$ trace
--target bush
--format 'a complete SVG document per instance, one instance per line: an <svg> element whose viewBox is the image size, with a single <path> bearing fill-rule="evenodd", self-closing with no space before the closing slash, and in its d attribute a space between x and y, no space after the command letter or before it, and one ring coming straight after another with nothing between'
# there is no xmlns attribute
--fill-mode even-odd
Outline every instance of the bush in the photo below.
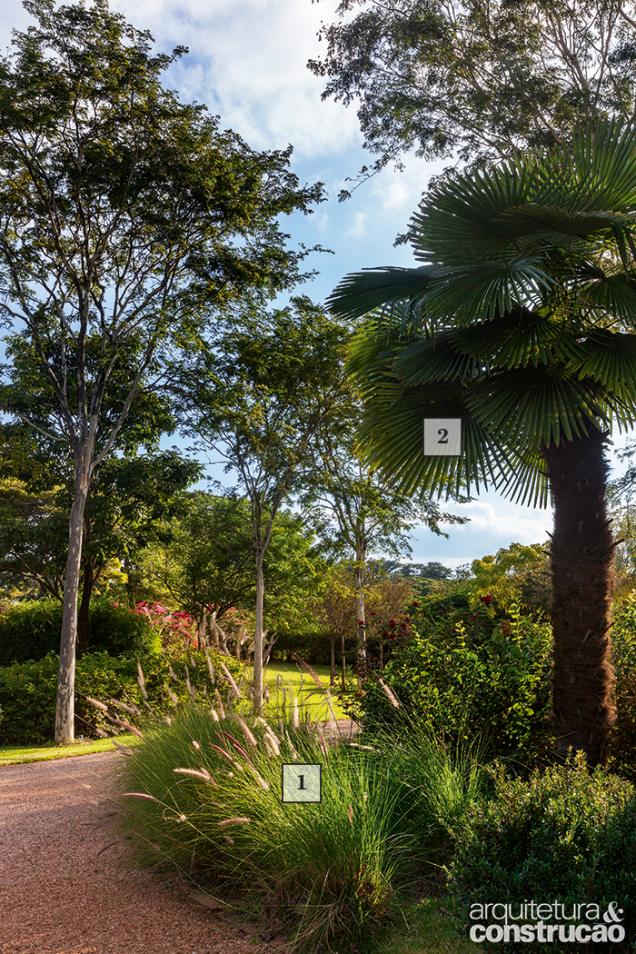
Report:
<svg viewBox="0 0 636 954"><path fill-rule="evenodd" d="M330 640L326 635L314 633L310 634L281 633L275 644L270 658L272 662L292 662L292 652L313 665L330 665ZM340 639L336 645L336 659L339 660Z"/></svg>
<svg viewBox="0 0 636 954"><path fill-rule="evenodd" d="M398 743L394 736L372 750L343 744L328 749L314 731L288 723L277 724L275 733L262 719L245 721L235 716L215 721L218 714L191 705L168 724L143 727L144 740L112 770L120 794L122 830L132 837L136 856L130 863L174 866L195 883L272 914L290 930L299 949L312 952L367 950L378 929L400 915L400 903L421 875L426 861L445 857L449 820L457 821L457 809L476 792L477 774L473 766L458 770L425 731L412 733L408 742ZM322 804L283 804L281 800L281 763L294 762L322 764Z"/></svg>
<svg viewBox="0 0 636 954"><path fill-rule="evenodd" d="M59 654L62 619L62 606L56 599L39 601L24 601L8 609L0 618L0 667L29 660L39 660L51 652ZM161 649L160 638L145 618L121 606L115 606L107 602L99 602L90 607L88 625L88 640L89 652L107 652L112 655L156 652Z"/></svg>
<svg viewBox="0 0 636 954"><path fill-rule="evenodd" d="M612 660L616 670L615 695L618 717L611 731L610 765L613 770L636 783L636 593L630 595L614 608L612 633L613 651Z"/></svg>
<svg viewBox="0 0 636 954"><path fill-rule="evenodd" d="M550 768L542 776L536 771L528 781L506 779L502 772L497 775L494 799L469 807L457 832L457 848L450 871L450 889L465 916L469 916L471 904L566 903L568 912L572 903L599 905L601 915L611 902L626 912L627 937L632 941L636 938L636 803L634 786L598 768L590 775L581 754L564 765ZM536 947L523 943L523 950L556 950L554 946L540 944Z"/></svg>
<svg viewBox="0 0 636 954"><path fill-rule="evenodd" d="M424 614L410 620L422 630L395 638L392 656L382 675L409 714L426 723L436 735L445 736L454 747L478 728L488 749L499 756L514 756L530 762L546 754L550 746L551 632L549 624L531 619L515 610L505 619L494 619L491 607L485 604L471 613L466 608L449 603L437 607L435 617ZM402 717L378 682L371 681L361 704L364 726L373 732L374 726L390 724Z"/></svg>
<svg viewBox="0 0 636 954"><path fill-rule="evenodd" d="M0 702L4 715L0 728L0 745L42 745L54 741L55 711L59 657L50 653L39 661L11 665L0 670ZM142 692L138 682L137 660L129 657L115 657L103 652L86 654L76 665L75 720L75 734L97 738L100 730L112 735L113 727L107 720L103 712L84 697L90 696L104 703L113 698L127 705L144 708ZM186 676L195 694L211 689L205 654L201 652L191 652L187 659L176 661L167 656L154 654L139 657L145 680L148 702L157 712L167 714L177 706L170 696L171 691L182 705L189 697ZM242 670L236 660L224 657L223 661L235 678L239 678ZM213 670L224 686L223 677L218 670L219 657L210 650ZM119 712L125 720L129 714Z"/></svg>

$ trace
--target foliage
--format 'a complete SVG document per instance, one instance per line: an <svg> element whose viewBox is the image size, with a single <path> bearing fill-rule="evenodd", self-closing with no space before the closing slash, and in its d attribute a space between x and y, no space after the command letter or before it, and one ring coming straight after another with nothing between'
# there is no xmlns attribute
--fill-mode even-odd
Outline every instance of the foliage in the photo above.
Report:
<svg viewBox="0 0 636 954"><path fill-rule="evenodd" d="M485 4L454 0L442 4L428 0L340 0L340 21L322 26L319 36L328 43L325 57L307 64L315 74L329 79L322 98L331 97L348 105L359 99L358 117L367 148L378 156L370 171L365 165L358 178L364 180L414 148L416 155L428 158L458 156L462 161L496 159L530 147L540 147L560 142L587 121L603 115L633 117L636 26L632 12L616 0L590 0L570 5L557 0L525 0L515 3L498 0ZM355 16L345 16L360 7ZM341 199L351 194L343 189Z"/></svg>
<svg viewBox="0 0 636 954"><path fill-rule="evenodd" d="M416 731L412 745L386 740L386 749L373 751L342 745L329 749L314 731L284 723L274 730L261 719L247 723L231 716L218 722L210 712L191 706L168 725L144 726L144 739L117 768L122 830L133 837L137 857L149 865L170 864L214 892L239 892L239 897L271 912L293 935L296 949L307 952L366 950L377 928L398 915L398 905L412 878L445 853L449 825L479 789L479 773L468 763L455 767L430 737ZM322 804L281 804L281 762L322 763Z"/></svg>
<svg viewBox="0 0 636 954"><path fill-rule="evenodd" d="M177 606L200 620L204 612L211 613L222 638L226 628L227 614L238 610L243 614L253 614L256 588L250 505L244 498L222 497L197 491L184 499L182 513L161 525L155 541L137 557L136 565L139 575L137 590L162 591L166 603ZM263 564L265 577L264 618L269 634L293 632L309 622L306 606L325 564L317 552L314 536L297 514L281 509L275 522Z"/></svg>
<svg viewBox="0 0 636 954"><path fill-rule="evenodd" d="M199 478L202 470L197 462L187 460L174 451L160 451L138 454L136 447L128 447L126 457L104 460L87 502L84 521L83 554L84 588L87 580L86 569L90 564L90 589L107 586L112 580L111 568L114 562L127 562L154 537L159 520L170 516L181 507L180 493ZM2 471L17 470L25 479L6 478L0 481L0 575L5 581L31 585L61 599L68 546L68 529L72 492L72 473L49 458L50 468L47 473L44 451L32 442L34 454L29 466L15 467L8 458L12 450L5 445L6 456L2 461ZM56 486L53 482L56 478L64 482ZM125 442L130 443L130 434L125 434Z"/></svg>
<svg viewBox="0 0 636 954"><path fill-rule="evenodd" d="M525 546L513 542L509 547L499 549L495 556L486 556L471 563L472 575L467 588L472 605L477 605L482 595L488 593L497 603L499 609L505 612L510 605L516 604L525 610L548 617L550 608L551 586L550 588L549 543Z"/></svg>
<svg viewBox="0 0 636 954"><path fill-rule="evenodd" d="M515 757L527 762L544 756L549 737L549 707L551 632L548 623L534 621L514 607L510 608L509 619L494 619L491 607L482 602L473 612L456 597L436 602L433 615L428 615L426 606L412 609L408 622L396 638L391 657L384 670L383 679L403 708L396 708L379 680L371 679L361 705L365 728L373 732L380 726L401 723L403 709L456 746L477 728L488 751L499 756Z"/></svg>
<svg viewBox="0 0 636 954"><path fill-rule="evenodd" d="M611 735L611 769L636 784L636 593L633 592L615 603L611 635L613 647L612 659L616 672L616 685L615 689L618 717Z"/></svg>
<svg viewBox="0 0 636 954"><path fill-rule="evenodd" d="M507 779L501 771L495 779L495 798L470 806L456 830L457 845L450 871L450 891L460 901L465 915L473 903L561 902L568 904L598 904L602 912L611 901L627 913L628 940L635 938L634 905L636 898L636 802L634 788L631 784L597 768L592 772L587 771L583 755L579 753L564 766L548 768L542 775L536 771L528 781ZM529 946L524 944L526 950L545 950L547 945Z"/></svg>
<svg viewBox="0 0 636 954"><path fill-rule="evenodd" d="M616 426L629 429L636 416L634 325L636 310L632 260L624 251L633 242L631 212L636 186L636 164L632 161L636 128L598 124L552 152L503 163L488 172L457 175L425 197L412 221L412 241L417 259L428 263L412 269L377 269L345 277L330 299L330 308L349 318L372 312L352 344L350 367L364 397L365 460L397 480L407 493L415 487L447 494L494 484L516 499L545 507L549 494L548 477L540 456L547 449L583 436L590 425L604 431L611 417ZM465 451L461 457L423 457L421 450L421 415L462 418ZM588 188L594 176L598 187Z"/></svg>
<svg viewBox="0 0 636 954"><path fill-rule="evenodd" d="M62 615L62 606L58 600L49 599L41 601L23 601L6 610L0 617L0 666L40 659L51 652L59 652ZM126 608L112 605L107 601L99 601L91 607L88 620L89 644L92 652L107 652L114 656L122 654L154 652L159 651L161 644L151 627L140 617Z"/></svg>
<svg viewBox="0 0 636 954"><path fill-rule="evenodd" d="M42 745L53 741L58 659L53 652L38 661L13 664L0 669L0 704L5 713L0 729L0 744ZM91 737L120 731L106 717L103 710L88 701L88 696L104 703L113 698L126 706L144 707L144 696L138 680L138 658L120 656L114 657L105 652L89 653L76 663L76 684L75 729L78 734ZM164 654L139 655L148 701L155 712L167 715L191 697L187 686L186 677L195 693L211 692L216 685L226 695L227 684L219 666L220 657L210 650L216 680L211 684L205 654L193 651L186 658L174 659ZM240 678L242 668L236 661L227 656L223 661L236 680ZM129 711L116 710L122 719L131 718Z"/></svg>

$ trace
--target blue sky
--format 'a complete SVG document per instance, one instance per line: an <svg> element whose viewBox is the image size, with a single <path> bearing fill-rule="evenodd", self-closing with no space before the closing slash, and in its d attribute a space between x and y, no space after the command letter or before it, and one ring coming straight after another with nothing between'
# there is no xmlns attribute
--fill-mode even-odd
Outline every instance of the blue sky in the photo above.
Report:
<svg viewBox="0 0 636 954"><path fill-rule="evenodd" d="M339 204L336 195L371 157L364 150L354 108L320 100L324 82L306 68L307 60L319 57L324 47L316 38L320 23L333 21L338 0L179 0L111 0L111 9L119 11L138 28L150 30L162 51L184 44L190 51L167 75L167 84L179 91L182 100L198 100L221 117L221 124L240 133L254 149L279 149L294 145L292 167L302 182L324 181L330 198L309 217L295 216L285 222L292 243L321 244L336 254L313 254L308 264L321 274L300 290L320 303L347 272L380 265L413 265L413 257L408 246L392 247L396 234L404 232L431 175L438 173L445 163L431 164L409 157L402 173L389 168L359 188L347 202ZM492 491L465 505L449 504L446 509L469 516L472 522L462 527L448 526L449 540L437 537L423 527L413 534L413 559L420 561L437 560L453 568L513 543L543 542L553 520L550 512L512 505ZM8 47L12 28L24 29L30 21L19 0L2 0L0 15L0 47ZM625 443L617 434L616 446Z"/></svg>

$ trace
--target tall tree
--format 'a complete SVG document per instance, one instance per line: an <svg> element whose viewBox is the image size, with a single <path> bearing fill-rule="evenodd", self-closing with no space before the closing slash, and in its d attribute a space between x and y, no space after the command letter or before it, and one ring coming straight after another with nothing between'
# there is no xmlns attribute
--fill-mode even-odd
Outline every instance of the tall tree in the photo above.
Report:
<svg viewBox="0 0 636 954"><path fill-rule="evenodd" d="M290 151L256 154L233 132L222 132L202 106L181 104L175 95L161 86L160 76L185 50L179 47L170 55L151 56L151 36L130 26L121 15L109 12L107 0L56 8L53 0L25 0L24 6L37 22L24 33L14 33L14 52L0 62L0 306L5 322L21 325L21 333L36 352L56 398L56 409L43 421L35 393L28 413L8 409L65 449L73 459L74 481L65 582L55 732L56 743L71 742L74 732L74 689L77 601L81 566L84 511L95 471L116 448L121 429L142 384L148 389L160 371L163 346L169 337L194 335L216 307L257 286L271 292L290 285L298 276L299 255L286 250L276 217L294 210L307 211L310 203L320 197L320 187L302 190L288 169ZM110 389L116 370L121 375L113 398Z"/></svg>
<svg viewBox="0 0 636 954"><path fill-rule="evenodd" d="M323 95L348 105L359 100L358 116L367 148L378 156L371 169L361 169L361 180L412 150L425 159L456 156L462 161L502 157L530 147L547 147L564 140L574 129L603 116L631 118L635 109L636 69L636 4L628 0L431 0L342 0L338 8L341 21L322 26L319 36L328 43L325 57L307 64L314 73L329 79Z"/></svg>
<svg viewBox="0 0 636 954"><path fill-rule="evenodd" d="M313 464L314 478L301 498L308 517L329 543L335 556L348 560L353 572L356 598L357 632L356 667L359 678L363 680L366 669L366 626L365 597L369 556L394 556L411 555L410 532L417 523L424 524L436 534L449 538L440 528L439 523L463 524L468 519L441 511L438 503L417 493L408 495L398 488L393 477L387 478L362 462L355 450L356 429L360 408L351 390L348 404L343 405L341 418L320 429L313 447Z"/></svg>
<svg viewBox="0 0 636 954"><path fill-rule="evenodd" d="M636 247L634 229L636 194L636 129L600 122L553 151L503 163L487 173L464 173L437 187L421 204L410 225L417 258L426 263L415 269L382 269L346 277L331 298L336 313L358 316L379 309L358 336L351 365L364 397L368 460L407 491L488 486L489 481L518 499L545 506L552 495L555 511L552 545L553 709L560 750L583 749L592 765L606 762L610 726L615 718L609 616L614 548L607 515L605 441L613 423L624 429L636 423ZM462 417L464 448L463 457L423 457L421 446L422 417Z"/></svg>
<svg viewBox="0 0 636 954"><path fill-rule="evenodd" d="M268 313L262 308L244 308L210 346L191 356L182 397L182 411L188 432L197 437L197 443L213 451L238 481L233 491L250 501L251 533L256 584L254 671L254 707L258 712L262 705L264 565L265 557L280 508L300 487L317 433L336 414L345 393L344 353L349 331L305 297L295 297L288 307Z"/></svg>

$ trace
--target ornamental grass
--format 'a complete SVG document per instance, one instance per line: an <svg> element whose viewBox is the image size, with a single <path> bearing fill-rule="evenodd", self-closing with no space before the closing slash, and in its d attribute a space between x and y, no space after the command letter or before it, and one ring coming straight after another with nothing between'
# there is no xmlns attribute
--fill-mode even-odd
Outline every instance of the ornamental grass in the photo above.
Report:
<svg viewBox="0 0 636 954"><path fill-rule="evenodd" d="M193 700L164 722L146 718L140 728L143 738L119 761L112 777L118 793L122 833L134 846L134 863L178 870L184 878L214 897L273 922L289 936L296 951L314 954L325 951L370 950L371 939L399 917L404 901L440 880L441 867L448 859L451 828L463 806L479 792L481 771L469 760L453 765L449 755L425 730L414 726L400 738L387 736L370 746L344 741L328 745L320 727L293 711L275 720L251 717L225 704L222 709ZM320 803L282 803L281 798L282 764L296 762L322 765L322 799Z"/></svg>

